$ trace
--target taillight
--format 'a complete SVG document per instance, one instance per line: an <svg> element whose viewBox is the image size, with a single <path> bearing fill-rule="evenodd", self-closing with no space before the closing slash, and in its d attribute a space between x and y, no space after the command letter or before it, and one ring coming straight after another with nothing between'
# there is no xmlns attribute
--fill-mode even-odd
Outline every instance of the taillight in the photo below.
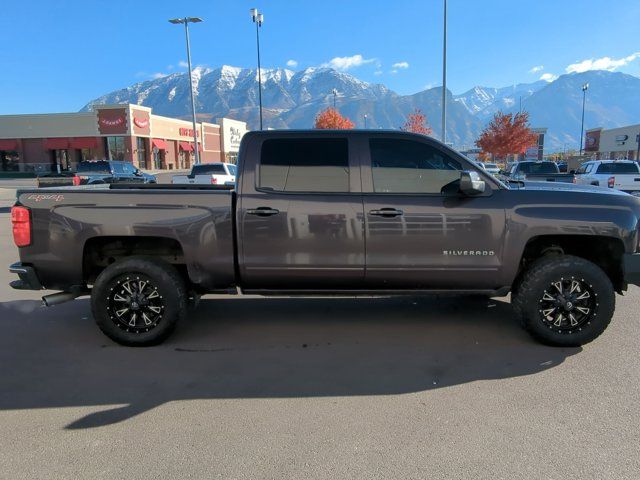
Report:
<svg viewBox="0 0 640 480"><path fill-rule="evenodd" d="M608 180L608 187L610 188L614 188L615 184L615 178L614 176L610 176Z"/></svg>
<svg viewBox="0 0 640 480"><path fill-rule="evenodd" d="M572 177L572 182L573 184L577 184L577 177L574 175L573 179Z"/></svg>
<svg viewBox="0 0 640 480"><path fill-rule="evenodd" d="M28 208L20 206L13 206L11 212L11 220L13 228L13 234L14 242L17 247L24 247L31 244L31 228L30 211Z"/></svg>
<svg viewBox="0 0 640 480"><path fill-rule="evenodd" d="M211 184L218 184L218 182L217 178L212 176L211 179Z"/></svg>
<svg viewBox="0 0 640 480"><path fill-rule="evenodd" d="M73 177L73 185L75 186L79 186L81 183L81 178L79 176L75 175Z"/></svg>

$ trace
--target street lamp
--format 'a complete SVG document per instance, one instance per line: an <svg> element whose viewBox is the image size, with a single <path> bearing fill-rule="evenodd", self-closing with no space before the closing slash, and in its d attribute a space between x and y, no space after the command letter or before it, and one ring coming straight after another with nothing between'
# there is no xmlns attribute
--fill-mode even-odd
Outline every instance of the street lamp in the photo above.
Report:
<svg viewBox="0 0 640 480"><path fill-rule="evenodd" d="M367 129L367 125L368 115L366 114L364 114L364 128Z"/></svg>
<svg viewBox="0 0 640 480"><path fill-rule="evenodd" d="M585 83L582 87L583 96L582 107L581 133L580 134L580 155L582 155L583 151L583 141L584 125L585 105L586 97L586 93L589 87L589 83Z"/></svg>
<svg viewBox="0 0 640 480"><path fill-rule="evenodd" d="M262 96L261 68L260 59L260 49L259 34L259 30L263 23L264 18L263 14L259 13L256 8L251 8L250 12L252 20L256 25L256 33L257 55L258 68L259 98L259 106L260 126L260 130L264 129L263 128Z"/></svg>
<svg viewBox="0 0 640 480"><path fill-rule="evenodd" d="M446 144L446 76L446 66L447 44L447 0L444 0L444 10L443 21L444 25L443 38L443 76L442 99L442 142Z"/></svg>
<svg viewBox="0 0 640 480"><path fill-rule="evenodd" d="M337 89L335 88L333 88L331 93L332 93L334 98L333 100L333 104L334 110L336 107L336 101L338 93Z"/></svg>
<svg viewBox="0 0 640 480"><path fill-rule="evenodd" d="M195 155L195 164L200 164L200 158L197 137L196 116L194 92L190 48L190 43L188 25L190 23L199 23L203 21L200 17L186 17L171 19L168 21L173 24L184 24L185 28L186 42L187 55L189 79L191 97L192 119L194 143Z"/></svg>

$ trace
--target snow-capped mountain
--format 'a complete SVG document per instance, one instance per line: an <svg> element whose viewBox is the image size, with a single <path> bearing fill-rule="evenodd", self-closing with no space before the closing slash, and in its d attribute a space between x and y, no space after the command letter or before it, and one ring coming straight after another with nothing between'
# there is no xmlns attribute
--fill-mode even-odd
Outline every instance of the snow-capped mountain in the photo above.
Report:
<svg viewBox="0 0 640 480"><path fill-rule="evenodd" d="M448 94L447 139L458 147L472 146L483 128L497 111L516 112L521 108L530 113L530 124L534 127L548 127L548 150L577 147L580 135L581 84L590 82L585 119L585 128L600 127L608 128L640 122L640 79L626 74L604 71L591 71L585 73L565 75L550 83L542 81L499 88L475 87L459 95ZM262 69L264 127L281 128L310 128L318 112L334 103L333 90L338 90L337 108L360 128L366 126L370 128L399 128L415 108L421 108L438 138L441 127L441 86L409 95L399 95L383 85L364 82L349 74L329 68L309 68L299 71L279 69ZM224 66L216 69L198 67L194 71L195 88L197 92L196 109L200 120L210 121L225 116L248 122L250 128L257 128L259 122L257 76L257 70ZM151 106L155 114L189 118L190 106L188 75L183 72L136 84L100 97L88 103L82 110L90 109L95 104L129 103Z"/></svg>
<svg viewBox="0 0 640 480"><path fill-rule="evenodd" d="M502 110L510 109L515 106L519 106L521 101L524 101L534 93L547 85L548 82L541 80L536 82L519 84L500 88L476 86L466 92L453 97L455 101L461 103L471 114L476 115L483 119L492 117L497 111Z"/></svg>

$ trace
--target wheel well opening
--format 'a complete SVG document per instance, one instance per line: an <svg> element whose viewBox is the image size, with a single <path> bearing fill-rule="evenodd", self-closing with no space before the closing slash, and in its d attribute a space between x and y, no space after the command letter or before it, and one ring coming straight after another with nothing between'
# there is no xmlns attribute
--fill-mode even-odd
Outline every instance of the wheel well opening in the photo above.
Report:
<svg viewBox="0 0 640 480"><path fill-rule="evenodd" d="M520 263L518 276L514 284L517 285L522 274L536 259L549 255L571 255L583 258L599 266L607 275L611 281L616 291L621 292L624 287L624 280L622 268L622 259L624 252L624 245L621 240L616 238L591 235L550 235L531 238L525 247Z"/></svg>
<svg viewBox="0 0 640 480"><path fill-rule="evenodd" d="M90 239L86 242L83 251L83 279L88 284L93 284L98 275L109 265L120 259L134 255L151 257L162 260L176 267L183 277L188 278L182 246L177 240L164 237L123 237L113 236L111 237L98 237Z"/></svg>

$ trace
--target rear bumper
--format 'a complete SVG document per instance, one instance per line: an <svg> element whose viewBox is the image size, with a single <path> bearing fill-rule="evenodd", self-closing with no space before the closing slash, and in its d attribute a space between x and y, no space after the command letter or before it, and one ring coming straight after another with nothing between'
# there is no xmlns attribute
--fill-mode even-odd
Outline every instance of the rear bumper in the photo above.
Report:
<svg viewBox="0 0 640 480"><path fill-rule="evenodd" d="M43 288L33 267L18 262L13 264L9 268L10 272L18 275L20 279L10 282L10 286L15 289L22 290L42 290Z"/></svg>
<svg viewBox="0 0 640 480"><path fill-rule="evenodd" d="M629 284L640 285L640 253L635 253L633 254L624 254L623 261L624 281Z"/></svg>

